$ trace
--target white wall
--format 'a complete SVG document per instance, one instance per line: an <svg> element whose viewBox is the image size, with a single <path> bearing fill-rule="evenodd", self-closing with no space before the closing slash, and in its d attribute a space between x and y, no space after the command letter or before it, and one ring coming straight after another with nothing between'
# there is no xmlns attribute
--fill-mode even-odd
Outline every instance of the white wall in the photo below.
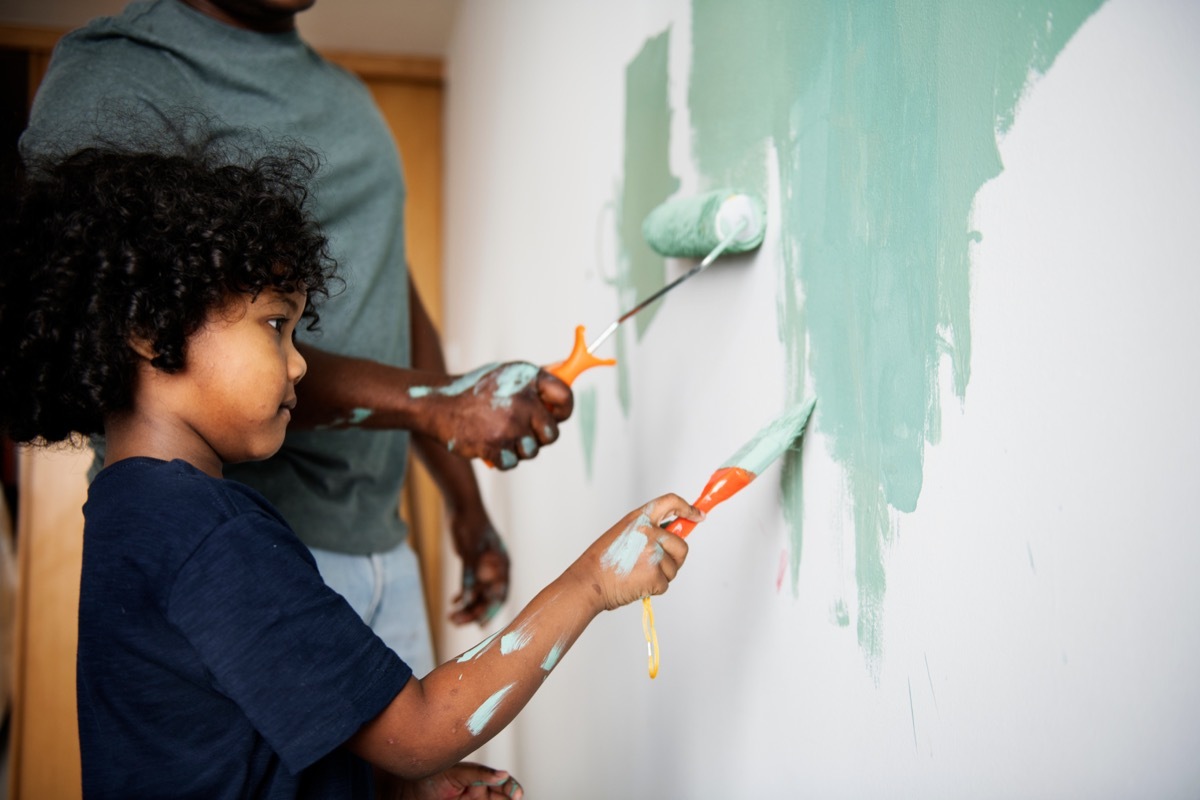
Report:
<svg viewBox="0 0 1200 800"><path fill-rule="evenodd" d="M1194 797L1200 789L1200 587L1200 529L1191 506L1200 466L1200 422L1196 420L1199 266L1191 233L1200 210L1200 104L1194 48L1200 17L1195 4L1111 0L1083 25L1046 75L1029 88L1011 131L999 141L1004 171L976 196L971 301L972 373L960 405L943 370L941 438L925 450L924 483L915 512L891 511L895 534L887 550L886 626L877 672L866 663L852 626L838 625L829 610L854 567L854 536L844 472L830 453L819 409L803 447L805 538L796 591L780 570L788 540L776 468L720 509L692 536L690 561L668 594L656 602L663 672L648 681L638 606L600 617L563 661L516 723L481 755L518 775L531 797ZM605 278L617 269L612 204L621 186L625 69L647 39L671 28L672 167L686 190L699 184L685 125L690 4L682 0L591 3L467 0L451 40L446 278L448 357L454 370L509 357L548 363L565 356L576 323L598 332L621 310ZM776 299L780 277L780 196L771 186L768 240L754 258L717 265L669 297L644 339L625 341L632 410L622 413L614 371L590 371L575 384L578 394L594 392L595 451L589 471L580 419L566 424L562 441L509 474L479 470L488 503L513 553L516 600L527 600L623 512L668 489L694 498L710 471L785 402ZM477 631L450 631L452 650L478 641Z"/></svg>

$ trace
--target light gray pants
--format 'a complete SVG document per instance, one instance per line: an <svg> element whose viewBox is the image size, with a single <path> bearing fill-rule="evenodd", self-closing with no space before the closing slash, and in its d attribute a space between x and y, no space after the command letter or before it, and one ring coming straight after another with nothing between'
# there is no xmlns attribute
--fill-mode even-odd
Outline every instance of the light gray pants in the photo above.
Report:
<svg viewBox="0 0 1200 800"><path fill-rule="evenodd" d="M436 666L434 658L418 560L408 541L388 552L368 555L352 555L325 550L311 549L325 583L343 596L380 638L411 667L416 678L424 677Z"/></svg>

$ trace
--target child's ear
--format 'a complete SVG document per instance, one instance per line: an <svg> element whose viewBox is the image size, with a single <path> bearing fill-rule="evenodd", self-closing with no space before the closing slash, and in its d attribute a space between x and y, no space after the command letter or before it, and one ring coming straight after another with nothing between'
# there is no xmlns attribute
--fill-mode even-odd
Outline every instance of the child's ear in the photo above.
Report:
<svg viewBox="0 0 1200 800"><path fill-rule="evenodd" d="M130 337L128 344L139 356L149 362L154 360L158 354L153 345L149 340L140 336L134 335Z"/></svg>

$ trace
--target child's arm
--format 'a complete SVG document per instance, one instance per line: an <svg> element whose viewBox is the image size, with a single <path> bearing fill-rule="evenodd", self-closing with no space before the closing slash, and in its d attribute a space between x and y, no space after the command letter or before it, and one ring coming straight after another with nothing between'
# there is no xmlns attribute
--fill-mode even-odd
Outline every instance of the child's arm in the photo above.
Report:
<svg viewBox="0 0 1200 800"><path fill-rule="evenodd" d="M482 745L510 722L542 684L562 656L597 615L647 596L664 593L686 557L688 545L682 539L661 529L661 523L677 516L698 522L704 515L675 495L666 495L627 515L589 547L575 563L533 599L507 628L419 680L413 677L389 706L348 740L349 749L380 768L411 779L443 770Z"/></svg>

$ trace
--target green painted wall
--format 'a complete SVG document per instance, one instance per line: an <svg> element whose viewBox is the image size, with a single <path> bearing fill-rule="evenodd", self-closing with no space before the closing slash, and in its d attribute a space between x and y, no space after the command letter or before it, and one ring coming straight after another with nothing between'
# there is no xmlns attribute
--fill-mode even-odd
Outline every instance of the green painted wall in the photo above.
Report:
<svg viewBox="0 0 1200 800"><path fill-rule="evenodd" d="M790 404L814 393L819 399L814 421L844 472L854 528L857 598L830 598L840 620L855 619L860 647L871 673L878 675L887 577L885 556L898 513L915 510L922 489L924 447L938 442L942 402L937 374L944 361L952 371L955 400L965 402L971 371L970 246L986 233L972 228L971 212L976 192L1003 169L995 141L1013 122L1020 98L1032 79L1049 69L1064 45L1104 0L859 0L692 0L692 62L688 88L693 160L706 188L731 184L764 195L773 177L781 199L776 211L784 272L777 309ZM626 306L662 284L662 265L641 254L640 219L680 185L668 168L667 33L652 38L627 70L626 153L619 233L625 256L621 299ZM792 453L781 471L790 545L793 591L804 544L800 456ZM649 313L639 321L639 336L654 319Z"/></svg>

